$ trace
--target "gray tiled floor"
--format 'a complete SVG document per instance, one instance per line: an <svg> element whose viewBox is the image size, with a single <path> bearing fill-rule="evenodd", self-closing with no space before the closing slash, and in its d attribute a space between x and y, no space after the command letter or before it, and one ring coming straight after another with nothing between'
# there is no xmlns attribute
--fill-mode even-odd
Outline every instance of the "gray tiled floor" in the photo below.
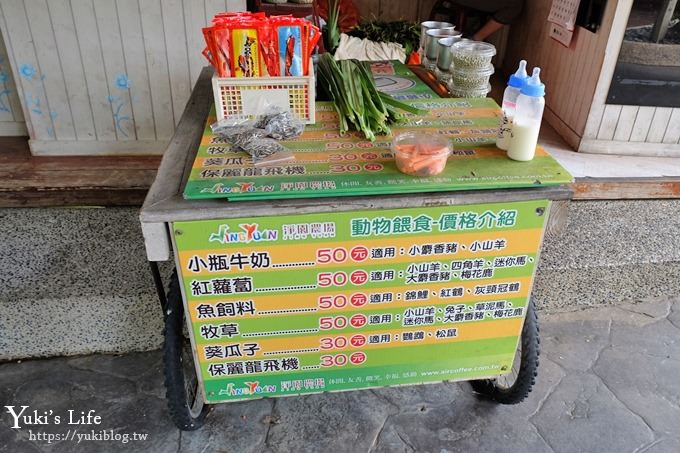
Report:
<svg viewBox="0 0 680 453"><path fill-rule="evenodd" d="M659 298L628 304L540 312L542 352L537 385L526 401L518 406L500 406L476 397L467 383L449 383L305 396L216 405L200 431L182 433L172 425L165 406L160 352L127 354L122 356L97 355L0 364L0 401L2 406L30 406L25 413L37 412L47 424L28 424L37 420L21 421L19 429L12 429L13 420L5 407L0 418L0 452L102 452L125 451L164 452L433 452L655 452L680 452L680 335L680 298ZM75 418L92 411L101 418L99 424L68 425L69 409ZM46 434L70 435L68 440L48 442ZM130 440L133 435L146 435L145 440ZM57 425L54 416L62 417Z"/></svg>

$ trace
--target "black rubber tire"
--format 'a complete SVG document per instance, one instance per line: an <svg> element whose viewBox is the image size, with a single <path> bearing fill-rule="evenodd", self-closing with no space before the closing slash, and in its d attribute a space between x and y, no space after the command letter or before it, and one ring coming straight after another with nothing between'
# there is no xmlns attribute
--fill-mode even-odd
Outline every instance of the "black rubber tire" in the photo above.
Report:
<svg viewBox="0 0 680 453"><path fill-rule="evenodd" d="M529 301L528 308L521 336L520 345L516 354L513 364L519 359L519 369L515 379L511 384L506 385L501 383L505 378L500 377L495 379L475 380L469 381L474 391L496 402L503 404L516 404L522 402L530 393L535 383L539 363L540 345L538 321L533 301Z"/></svg>
<svg viewBox="0 0 680 453"><path fill-rule="evenodd" d="M196 375L190 341L186 335L184 311L177 274L175 270L172 275L167 296L167 305L165 313L164 344L163 350L166 397L170 414L173 421L178 428L185 431L194 431L202 426L211 407L204 403L202 395L199 389L199 383Z"/></svg>

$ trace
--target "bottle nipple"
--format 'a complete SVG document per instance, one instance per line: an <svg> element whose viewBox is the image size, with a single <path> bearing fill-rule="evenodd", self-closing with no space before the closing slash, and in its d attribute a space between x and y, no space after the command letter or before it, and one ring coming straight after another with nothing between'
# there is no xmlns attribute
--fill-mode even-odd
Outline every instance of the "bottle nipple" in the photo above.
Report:
<svg viewBox="0 0 680 453"><path fill-rule="evenodd" d="M518 68L515 73L510 76L508 83L508 85L517 88L521 88L524 83L528 78L528 75L526 71L526 64L527 64L526 60L520 60Z"/></svg>
<svg viewBox="0 0 680 453"><path fill-rule="evenodd" d="M532 76L527 79L520 92L525 95L537 97L545 95L545 85L541 82L540 77L540 67L535 67L532 72Z"/></svg>

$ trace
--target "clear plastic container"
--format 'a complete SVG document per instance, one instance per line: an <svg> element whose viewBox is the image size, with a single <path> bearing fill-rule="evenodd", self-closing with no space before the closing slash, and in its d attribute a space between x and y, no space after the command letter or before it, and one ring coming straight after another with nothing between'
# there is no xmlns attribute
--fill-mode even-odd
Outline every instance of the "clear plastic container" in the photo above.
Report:
<svg viewBox="0 0 680 453"><path fill-rule="evenodd" d="M491 86L488 84L482 88L474 89L459 89L454 86L450 87L451 96L455 98L482 98L486 97L491 90Z"/></svg>
<svg viewBox="0 0 680 453"><path fill-rule="evenodd" d="M393 138L392 145L392 152L394 153L396 166L403 173L414 176L433 176L439 174L444 171L447 161L452 149L450 140L442 136L431 134L415 132L404 132Z"/></svg>
<svg viewBox="0 0 680 453"><path fill-rule="evenodd" d="M487 87L490 76L494 73L494 69L493 65L489 65L485 68L481 69L466 69L456 68L452 71L453 85L457 90L480 90Z"/></svg>
<svg viewBox="0 0 680 453"><path fill-rule="evenodd" d="M470 69L481 70L486 68L491 64L491 60L496 53L496 48L491 44L484 42L467 40L467 41L462 40L453 44L451 48L452 56L452 63L454 68L459 69Z"/></svg>

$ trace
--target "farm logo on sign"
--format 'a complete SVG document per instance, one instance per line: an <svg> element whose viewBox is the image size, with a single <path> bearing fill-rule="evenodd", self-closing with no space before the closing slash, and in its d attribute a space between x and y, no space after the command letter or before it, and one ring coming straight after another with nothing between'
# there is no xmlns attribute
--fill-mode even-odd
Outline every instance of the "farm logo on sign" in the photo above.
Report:
<svg viewBox="0 0 680 453"><path fill-rule="evenodd" d="M232 383L228 383L225 389L221 389L219 393L221 395L228 394L226 395L234 396L251 395L267 393L276 393L277 385L259 385L259 380L254 382L245 382L246 387L237 387Z"/></svg>
<svg viewBox="0 0 680 453"><path fill-rule="evenodd" d="M278 237L278 230L259 230L259 224L239 224L240 230L235 231L231 231L229 225L224 224L220 225L217 233L211 233L208 240L210 242L219 242L220 244L243 243L266 241L276 241Z"/></svg>

